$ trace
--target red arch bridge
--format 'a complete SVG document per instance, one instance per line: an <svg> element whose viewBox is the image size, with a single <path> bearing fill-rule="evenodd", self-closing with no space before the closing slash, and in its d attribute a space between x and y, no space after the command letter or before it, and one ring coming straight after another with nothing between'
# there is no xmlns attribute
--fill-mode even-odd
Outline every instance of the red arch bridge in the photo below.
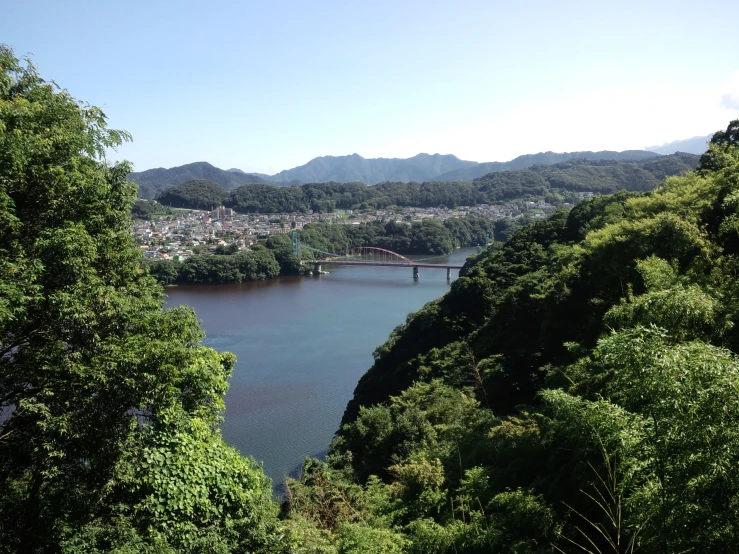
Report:
<svg viewBox="0 0 739 554"><path fill-rule="evenodd" d="M311 251L320 256L320 259L309 261L301 261L301 263L314 263L314 274L319 274L323 264L338 265L355 265L412 268L413 278L418 280L420 268L447 269L447 279L451 279L451 269L462 269L461 265L427 263L431 260L443 256L412 260L395 252L386 249L375 247L356 247L340 253L331 253L305 245L296 241L294 245L294 252L299 259L301 250Z"/></svg>

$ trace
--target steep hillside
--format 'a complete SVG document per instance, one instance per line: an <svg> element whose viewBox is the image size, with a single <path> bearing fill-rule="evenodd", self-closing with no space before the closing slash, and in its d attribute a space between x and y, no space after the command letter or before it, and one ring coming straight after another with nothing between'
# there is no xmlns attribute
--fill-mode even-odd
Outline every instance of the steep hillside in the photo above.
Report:
<svg viewBox="0 0 739 554"><path fill-rule="evenodd" d="M283 510L288 526L305 548L326 551L333 545L383 543L398 552L476 553L623 552L735 552L739 547L739 432L739 290L736 279L739 263L739 119L715 144L700 171L668 179L653 192L623 192L595 198L517 232L507 243L470 259L448 294L408 317L374 353L375 363L358 385L326 462L309 461L301 480L288 482L289 494Z"/></svg>

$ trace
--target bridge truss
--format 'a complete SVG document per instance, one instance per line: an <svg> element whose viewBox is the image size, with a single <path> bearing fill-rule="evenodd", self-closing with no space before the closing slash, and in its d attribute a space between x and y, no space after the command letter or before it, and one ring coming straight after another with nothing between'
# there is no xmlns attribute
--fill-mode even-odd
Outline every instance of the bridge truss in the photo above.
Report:
<svg viewBox="0 0 739 554"><path fill-rule="evenodd" d="M351 248L339 253L333 253L312 247L299 242L295 233L293 239L293 253L303 262L300 250L306 250L314 253L315 259L306 262L314 264L314 273L318 274L322 273L321 268L322 264L339 265L355 265L409 267L413 269L413 276L416 280L419 275L419 268L447 269L447 279L451 278L451 269L462 269L459 265L438 264L428 263L428 261L441 256L413 260L395 252L383 248L367 246Z"/></svg>

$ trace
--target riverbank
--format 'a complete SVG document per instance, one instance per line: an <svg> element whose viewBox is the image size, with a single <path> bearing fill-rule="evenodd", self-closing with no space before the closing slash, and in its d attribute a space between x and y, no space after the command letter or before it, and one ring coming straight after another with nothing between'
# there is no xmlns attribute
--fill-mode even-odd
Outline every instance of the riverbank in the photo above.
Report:
<svg viewBox="0 0 739 554"><path fill-rule="evenodd" d="M279 276L271 280L222 285L182 285L167 289L167 307L186 304L193 307L207 334L204 343L218 350L235 352L237 358L226 399L225 418L221 428L227 442L264 463L265 471L277 484L303 462L304 457L320 455L328 447L358 380L373 363L372 353L409 314L449 290L444 269L426 269L415 282L409 268L327 267L330 274L311 277ZM450 256L438 258L439 263L462 264L468 255L477 253L477 248L457 249Z"/></svg>

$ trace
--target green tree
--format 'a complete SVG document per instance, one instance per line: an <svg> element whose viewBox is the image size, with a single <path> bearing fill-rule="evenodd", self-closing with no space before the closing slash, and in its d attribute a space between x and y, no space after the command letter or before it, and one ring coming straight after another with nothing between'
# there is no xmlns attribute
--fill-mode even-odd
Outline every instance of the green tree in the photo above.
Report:
<svg viewBox="0 0 739 554"><path fill-rule="evenodd" d="M187 551L218 543L220 551L259 549L271 540L275 523L269 483L260 468L225 445L214 428L219 419L234 357L199 346L202 333L191 309L163 310L162 289L141 266L141 257L130 235L130 216L136 185L125 180L131 166L105 162L105 151L130 138L126 133L107 128L104 112L77 100L40 77L31 63L22 64L7 46L0 51L0 349L0 552L49 552L65 543L70 551L106 551L130 545L130 551L154 548Z"/></svg>
<svg viewBox="0 0 739 554"><path fill-rule="evenodd" d="M735 150L739 144L739 118L730 122L725 131L719 131L714 134L709 144L709 149L700 157L700 170L716 171L721 169L727 165L726 155L731 149Z"/></svg>
<svg viewBox="0 0 739 554"><path fill-rule="evenodd" d="M238 252L239 248L237 243L233 242L225 246L221 245L216 246L215 254L222 255L230 255Z"/></svg>
<svg viewBox="0 0 739 554"><path fill-rule="evenodd" d="M596 198L515 231L506 243L486 250L469 260L448 293L409 317L375 353L375 364L360 380L326 460L330 470L321 482L305 479L296 490L306 507L295 504L289 518L305 537L320 536L299 526L312 519L321 530L325 521L340 520L329 527L335 544L342 544L351 522L402 532L412 552L656 552L735 552L739 541L736 521L739 438L738 384L739 262L739 156L730 127L711 151L720 154L717 167L667 179L658 189L645 194L639 185L640 171L615 164L570 162L529 171L576 190L604 190L603 176L634 190ZM455 239L473 232L462 222L444 226ZM331 505L318 491L334 490L346 503ZM642 168L655 177L669 173L661 163ZM503 177L513 186L515 174Z"/></svg>
<svg viewBox="0 0 739 554"><path fill-rule="evenodd" d="M222 204L229 199L229 193L222 187L216 183L205 179L197 179L188 181L167 190L156 199L163 205L179 208L200 209L212 209Z"/></svg>
<svg viewBox="0 0 739 554"><path fill-rule="evenodd" d="M269 236L265 244L268 249L272 252L280 268L279 275L297 275L307 270L301 266L300 261L293 253L292 246L292 240L290 236L286 234L278 234Z"/></svg>
<svg viewBox="0 0 739 554"><path fill-rule="evenodd" d="M149 270L150 274L156 278L162 285L170 285L175 283L179 277L180 263L170 260L160 260L152 262L146 264Z"/></svg>

